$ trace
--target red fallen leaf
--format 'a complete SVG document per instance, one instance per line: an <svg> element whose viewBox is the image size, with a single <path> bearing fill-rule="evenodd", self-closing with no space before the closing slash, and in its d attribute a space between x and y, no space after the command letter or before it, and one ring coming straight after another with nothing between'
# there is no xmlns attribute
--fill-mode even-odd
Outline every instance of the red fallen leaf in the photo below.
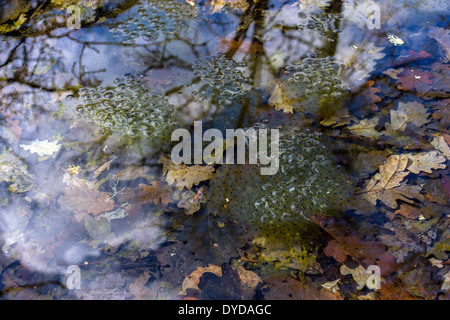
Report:
<svg viewBox="0 0 450 320"><path fill-rule="evenodd" d="M449 197L450 197L450 178L446 175L442 174L440 179L441 185Z"/></svg>
<svg viewBox="0 0 450 320"><path fill-rule="evenodd" d="M376 265L380 267L381 275L386 276L390 274L398 268L398 265L394 258L390 253L386 251L387 247L382 243L378 241L368 240L364 240L362 235L350 228L347 224L343 224L334 217L320 216L314 216L314 221L323 229L332 236L343 250L339 252L338 258L342 259L342 254L346 252L354 258L359 261L362 266L366 268L371 265Z"/></svg>
<svg viewBox="0 0 450 320"><path fill-rule="evenodd" d="M387 284L383 284L381 287L379 298L381 300L421 300L420 298L410 295L405 289L405 287L401 282L397 281L397 282Z"/></svg>
<svg viewBox="0 0 450 320"><path fill-rule="evenodd" d="M331 240L328 244L326 248L324 250L325 255L332 257L337 261L341 263L343 263L347 260L347 256L351 254L342 248L336 240Z"/></svg>
<svg viewBox="0 0 450 320"><path fill-rule="evenodd" d="M393 66L405 65L406 64L420 60L424 59L431 58L434 56L424 51L416 52L412 50L411 50L407 53L410 55L406 56L402 56L398 59L393 62Z"/></svg>
<svg viewBox="0 0 450 320"><path fill-rule="evenodd" d="M431 72L419 69L415 69L405 68L404 71L398 74L398 80L396 81L398 89L406 91L411 91L415 90L419 93L427 91L429 87L433 83L431 79L435 77L433 75Z"/></svg>

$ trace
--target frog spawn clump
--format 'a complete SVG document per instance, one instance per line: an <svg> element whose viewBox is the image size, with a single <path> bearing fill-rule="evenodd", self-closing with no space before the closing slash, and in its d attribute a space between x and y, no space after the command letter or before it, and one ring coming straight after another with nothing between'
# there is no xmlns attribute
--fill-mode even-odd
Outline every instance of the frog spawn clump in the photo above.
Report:
<svg viewBox="0 0 450 320"><path fill-rule="evenodd" d="M305 28L310 30L317 31L320 35L324 35L328 32L337 32L341 31L340 24L340 20L343 18L341 13L328 13L323 10L318 11L320 12L308 13L299 12L298 17L303 21L298 26L298 30L304 30Z"/></svg>
<svg viewBox="0 0 450 320"><path fill-rule="evenodd" d="M125 44L133 44L137 38L141 37L144 41L150 41L155 39L162 35L167 39L172 37L175 34L189 29L189 22L197 18L197 12L195 8L184 2L173 0L167 0L163 1L155 0L152 0L143 2L131 10L131 12L124 21L120 20L114 23L109 27L114 36L124 38L122 42Z"/></svg>
<svg viewBox="0 0 450 320"><path fill-rule="evenodd" d="M261 176L258 167L247 165L225 165L220 167L210 183L210 193L208 197L208 210L211 215L225 216L237 221L244 226L256 236L262 236L269 240L291 246L302 244L316 237L315 225L311 221L313 216L321 214L333 215L339 213L343 203L351 194L351 189L348 184L344 170L337 164L327 145L320 134L309 131L295 129L280 136L280 163L279 172L272 176Z"/></svg>
<svg viewBox="0 0 450 320"><path fill-rule="evenodd" d="M162 141L168 140L176 124L172 119L174 108L163 95L153 93L141 82L132 76L127 75L122 78L116 79L111 86L101 86L94 88L84 88L80 89L80 95L84 103L79 105L75 108L87 121L95 124L99 129L100 133L112 132L131 138L149 138L157 144Z"/></svg>
<svg viewBox="0 0 450 320"><path fill-rule="evenodd" d="M192 67L195 75L200 77L200 88L192 93L194 97L200 100L205 100L212 96L214 104L215 103L222 106L233 106L239 99L244 97L248 94L249 86L251 79L245 76L240 68L245 68L245 64L242 62L237 62L232 59L227 58L222 52L217 55L196 60Z"/></svg>
<svg viewBox="0 0 450 320"><path fill-rule="evenodd" d="M286 67L286 71L281 80L283 85L283 98L293 109L314 115L318 115L322 117L330 116L335 112L340 100L344 97L346 92L340 75L341 71L341 65L336 62L331 57L319 58L312 56L304 59L299 62Z"/></svg>

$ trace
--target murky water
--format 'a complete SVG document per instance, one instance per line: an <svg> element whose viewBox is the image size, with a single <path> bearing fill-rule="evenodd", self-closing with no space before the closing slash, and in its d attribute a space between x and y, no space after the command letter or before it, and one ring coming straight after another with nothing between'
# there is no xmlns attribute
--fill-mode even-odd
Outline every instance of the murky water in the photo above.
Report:
<svg viewBox="0 0 450 320"><path fill-rule="evenodd" d="M33 1L17 0L0 4L0 287L2 299L252 299L365 298L434 299L448 296L449 209L450 175L447 166L450 155L449 78L450 62L449 9L447 1L303 1L251 0ZM203 130L216 129L225 135L226 129L251 128L280 130L280 169L275 176L261 176L259 165L222 163L174 166L167 157L176 143L170 140L173 130L183 128L193 133L194 121L201 121ZM383 279L377 291L360 274L375 265Z"/></svg>

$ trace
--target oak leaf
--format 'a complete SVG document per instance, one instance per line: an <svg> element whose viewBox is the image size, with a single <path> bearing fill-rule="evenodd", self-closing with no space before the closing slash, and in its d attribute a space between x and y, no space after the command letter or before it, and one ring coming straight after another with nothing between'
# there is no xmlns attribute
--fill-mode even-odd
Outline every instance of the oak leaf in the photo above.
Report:
<svg viewBox="0 0 450 320"><path fill-rule="evenodd" d="M435 27L431 27L429 32L428 35L432 38L436 40L439 44L444 52L447 61L450 61L450 29L446 29Z"/></svg>
<svg viewBox="0 0 450 320"><path fill-rule="evenodd" d="M387 123L385 126L388 131L402 131L406 128L406 124L409 122L413 124L418 128L425 124L429 122L428 118L430 114L427 113L427 109L421 104L417 102L410 102L406 103L400 102L398 105L396 110L390 110L391 123Z"/></svg>
<svg viewBox="0 0 450 320"><path fill-rule="evenodd" d="M163 164L163 174L167 174L166 180L169 185L176 184L176 186L180 191L184 188L191 189L194 185L198 185L202 181L212 178L214 170L214 167L208 165L204 166L199 165L189 166L189 167L183 164L177 164L173 163L171 159L167 155L163 155L159 158L159 162Z"/></svg>
<svg viewBox="0 0 450 320"><path fill-rule="evenodd" d="M374 117L374 118L367 119L362 119L360 122L346 128L352 132L352 133L361 135L362 136L370 138L376 138L378 137L382 134L376 130L375 129L375 128L378 124L379 119L378 117Z"/></svg>
<svg viewBox="0 0 450 320"><path fill-rule="evenodd" d="M407 156L412 162L407 168L407 170L413 173L417 174L423 171L428 173L432 173L432 169L446 169L445 161L446 163L446 158L442 155L436 151L431 151L426 153L420 153L416 155L411 154L407 154Z"/></svg>
<svg viewBox="0 0 450 320"><path fill-rule="evenodd" d="M173 202L172 197L173 192L173 188L167 184L158 180L157 180L150 183L150 185L140 184L136 194L137 195L136 200L140 204L152 202L157 205L161 204L165 208L169 203Z"/></svg>
<svg viewBox="0 0 450 320"><path fill-rule="evenodd" d="M281 110L285 113L293 113L293 108L285 92L284 93L284 88L283 84L277 81L277 82L272 92L268 102L270 106L274 106L277 111Z"/></svg>
<svg viewBox="0 0 450 320"><path fill-rule="evenodd" d="M412 91L416 90L418 93L422 93L426 92L433 83L431 79L434 78L432 73L428 71L419 69L413 69L405 68L404 71L398 74L398 78L399 78L396 82L398 89L405 91Z"/></svg>
<svg viewBox="0 0 450 320"><path fill-rule="evenodd" d="M440 136L435 137L431 143L432 146L436 149L443 153L447 158L450 158L450 146L448 141L450 141L450 135L445 134ZM447 137L447 141L446 139Z"/></svg>

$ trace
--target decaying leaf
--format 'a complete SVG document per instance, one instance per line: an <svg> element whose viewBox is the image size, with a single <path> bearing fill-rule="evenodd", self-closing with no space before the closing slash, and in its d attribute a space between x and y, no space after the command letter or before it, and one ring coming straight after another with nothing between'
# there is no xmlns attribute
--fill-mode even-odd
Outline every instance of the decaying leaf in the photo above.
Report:
<svg viewBox="0 0 450 320"><path fill-rule="evenodd" d="M338 291L332 292L326 288L316 289L307 279L304 281L299 281L287 276L274 276L265 280L267 284L263 289L264 298L267 300L342 300L342 297Z"/></svg>
<svg viewBox="0 0 450 320"><path fill-rule="evenodd" d="M20 147L31 152L31 153L35 153L41 157L50 156L59 151L61 147L57 140L53 141L43 140L36 140L34 141L28 145L20 144Z"/></svg>
<svg viewBox="0 0 450 320"><path fill-rule="evenodd" d="M176 205L180 208L184 208L184 213L187 215L191 215L200 210L201 206L201 202L205 202L202 200L201 196L191 190L186 190L188 191L183 192L180 199Z"/></svg>
<svg viewBox="0 0 450 320"><path fill-rule="evenodd" d="M376 265L380 267L381 275L385 276L390 274L397 269L398 266L394 258L390 253L386 251L386 247L381 241L365 240L363 235L354 230L353 226L342 223L345 221L338 221L336 218L323 216L314 216L314 221L337 241L332 244L333 248L328 250L332 257L336 257L341 261L345 261L344 255L349 254L362 265L366 267L372 265Z"/></svg>
<svg viewBox="0 0 450 320"><path fill-rule="evenodd" d="M429 30L429 36L437 41L441 47L444 53L447 60L448 61L450 61L450 29L446 29L435 27L430 27Z"/></svg>
<svg viewBox="0 0 450 320"><path fill-rule="evenodd" d="M414 199L415 199L421 202L425 200L424 196L419 192L423 189L419 186L413 185L407 185L403 183L399 186L394 188L382 190L372 191L363 194L363 197L372 204L376 205L377 200L382 202L389 207L393 209L397 209L398 205L397 201L400 200L414 205Z"/></svg>
<svg viewBox="0 0 450 320"><path fill-rule="evenodd" d="M250 3L246 0L213 0L210 5L212 6L212 11L213 13L220 12L227 6L231 7L232 9L244 12L248 9Z"/></svg>
<svg viewBox="0 0 450 320"><path fill-rule="evenodd" d="M94 174L94 178L97 178L104 170L108 170L113 160L114 159L110 160L105 163L96 170L95 170Z"/></svg>
<svg viewBox="0 0 450 320"><path fill-rule="evenodd" d="M374 117L369 119L366 118L351 126L347 127L353 134L357 134L366 137L371 138L375 138L380 137L381 133L374 129L378 125L379 119L378 117Z"/></svg>
<svg viewBox="0 0 450 320"><path fill-rule="evenodd" d="M129 290L132 295L133 295L135 300L148 300L154 298L154 294L145 285L148 281L150 278L150 276L148 272L144 272L132 282L129 286Z"/></svg>
<svg viewBox="0 0 450 320"><path fill-rule="evenodd" d="M436 151L429 151L431 152L416 154L418 155L408 154L407 153L407 157L413 162L407 166L407 170L413 173L417 174L423 171L428 173L432 173L432 169L442 169L446 168L445 161L446 163L446 158Z"/></svg>
<svg viewBox="0 0 450 320"><path fill-rule="evenodd" d="M397 110L390 110L391 122L386 124L385 126L388 131L402 131L406 128L406 124L409 122L413 124L418 128L425 124L429 122L428 118L430 114L427 113L427 109L421 104L417 102L410 102L406 103L400 102L398 105Z"/></svg>
<svg viewBox="0 0 450 320"><path fill-rule="evenodd" d="M274 106L276 111L281 110L285 113L293 113L293 108L291 104L287 98L284 92L284 89L283 84L278 81L277 82L272 92L268 102L270 106Z"/></svg>
<svg viewBox="0 0 450 320"><path fill-rule="evenodd" d="M200 291L199 285L202 277L205 273L211 273L219 277L225 276L225 273L229 271L237 275L239 284L239 292L237 294L241 296L244 299L251 299L253 296L256 288L262 281L258 275L252 271L244 269L242 266L234 267L224 264L222 266L210 265L206 267L199 267L191 273L184 278L182 285L182 291L178 294L182 295L186 295L188 290Z"/></svg>
<svg viewBox="0 0 450 320"><path fill-rule="evenodd" d="M409 173L405 170L408 164L408 157L405 155L393 155L388 158L384 164L379 166L379 171L369 182L365 190L367 192L380 190L389 189L399 186L401 182Z"/></svg>
<svg viewBox="0 0 450 320"><path fill-rule="evenodd" d="M70 178L74 181L68 185L63 191L58 201L58 202L62 209L68 211L76 213L78 218L82 214L92 214L95 216L100 214L100 213L109 211L114 208L114 201L107 193L99 191L90 183L86 181L80 181Z"/></svg>
<svg viewBox="0 0 450 320"><path fill-rule="evenodd" d="M436 149L443 153L447 158L450 158L450 147L447 141L447 140L450 141L450 135L443 134L445 135L442 135L435 137L431 143L432 146ZM448 137L447 139L446 141L446 137Z"/></svg>
<svg viewBox="0 0 450 320"><path fill-rule="evenodd" d="M137 198L136 196L136 201L141 204L146 203L152 202L157 205L161 204L165 208L169 203L173 202L172 195L174 191L173 187L169 186L169 185L162 181L157 180L150 183L150 185L140 184L138 189L136 192Z"/></svg>
<svg viewBox="0 0 450 320"><path fill-rule="evenodd" d="M331 293L335 293L339 290L338 283L339 283L341 279L338 279L334 281L327 282L321 285L324 288L328 289Z"/></svg>
<svg viewBox="0 0 450 320"><path fill-rule="evenodd" d="M183 164L174 164L168 155L163 155L159 158L159 162L163 164L163 174L167 174L166 180L169 185L176 184L176 186L180 191L184 188L191 189L194 185L198 185L202 181L212 178L215 169L211 166L208 165L204 166L199 165L189 166L189 167Z"/></svg>
<svg viewBox="0 0 450 320"><path fill-rule="evenodd" d="M404 71L398 74L398 80L396 81L398 89L406 91L412 91L416 90L416 92L420 94L425 93L429 89L432 84L432 80L434 77L432 73L428 71L419 69L415 69L405 68Z"/></svg>
<svg viewBox="0 0 450 320"><path fill-rule="evenodd" d="M366 285L368 279L372 274L367 272L365 268L359 264L357 268L351 269L344 264L344 265L341 266L340 271L342 275L347 275L351 274L353 278L358 285L357 290L362 290Z"/></svg>

